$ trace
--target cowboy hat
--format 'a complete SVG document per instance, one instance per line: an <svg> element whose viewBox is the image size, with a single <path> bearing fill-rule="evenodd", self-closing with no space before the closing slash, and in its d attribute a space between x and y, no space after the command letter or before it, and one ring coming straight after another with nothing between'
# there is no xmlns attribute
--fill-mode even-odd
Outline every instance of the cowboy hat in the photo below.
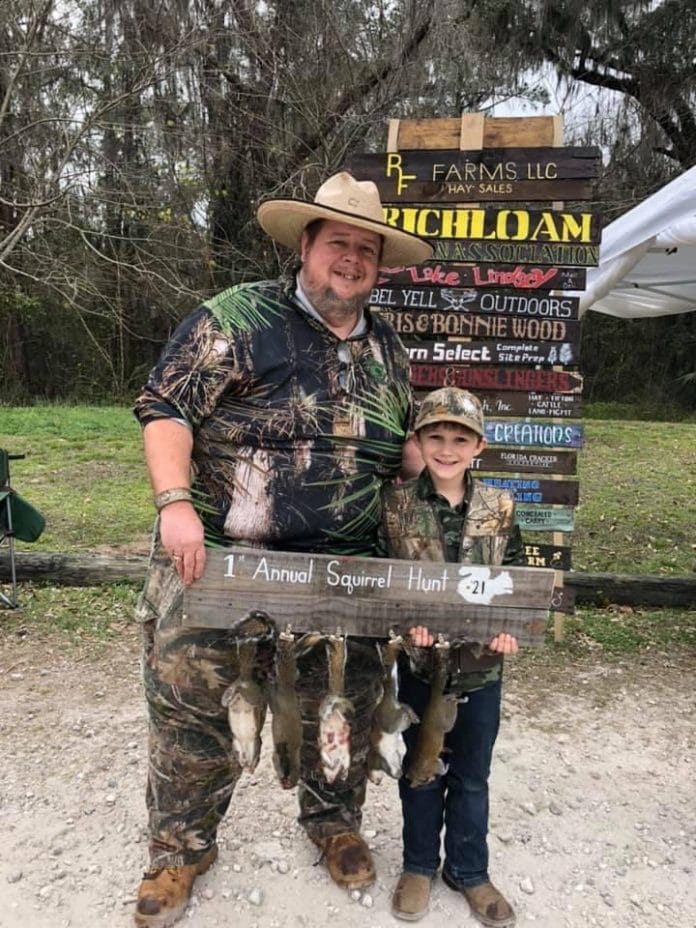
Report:
<svg viewBox="0 0 696 928"><path fill-rule="evenodd" d="M275 240L300 253L302 233L309 223L317 219L324 219L342 222L379 234L383 240L382 264L386 267L417 264L432 258L433 248L429 243L414 235L394 228L384 223L382 207L377 187L372 181L359 181L347 172L339 172L326 180L319 188L312 203L288 198L267 200L260 205L257 212L257 219L263 230Z"/></svg>

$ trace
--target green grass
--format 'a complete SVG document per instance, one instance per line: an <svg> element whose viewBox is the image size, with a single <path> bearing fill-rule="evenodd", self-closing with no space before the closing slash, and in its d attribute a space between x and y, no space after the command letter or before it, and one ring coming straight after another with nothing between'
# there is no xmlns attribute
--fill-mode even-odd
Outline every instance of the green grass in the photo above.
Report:
<svg viewBox="0 0 696 928"><path fill-rule="evenodd" d="M23 635L30 629L33 634L43 636L58 636L68 644L77 645L87 642L111 642L120 636L124 625L132 623L137 591L134 587L124 584L105 585L101 587L69 587L27 583L21 585L20 608L1 612L3 632Z"/></svg>
<svg viewBox="0 0 696 928"><path fill-rule="evenodd" d="M604 654L611 656L623 655L627 653L646 653L663 654L671 651L696 654L696 611L683 609L645 609L613 606L606 609L590 608L579 608L574 615L566 618L565 626L566 648L577 652L600 648Z"/></svg>
<svg viewBox="0 0 696 928"><path fill-rule="evenodd" d="M580 500L573 539L574 569L592 572L685 576L693 573L696 563L694 526L696 519L696 424L590 420L585 422L586 447L579 456Z"/></svg>
<svg viewBox="0 0 696 928"><path fill-rule="evenodd" d="M691 574L696 564L694 529L696 515L696 423L654 423L619 420L585 420L586 447L579 455L580 502L572 541L574 569L582 571L682 576ZM40 406L22 408L0 407L0 447L28 455L25 460L12 462L13 487L44 513L48 527L37 544L19 546L34 551L89 551L104 545L120 545L139 540L144 544L154 518L149 482L143 462L140 429L129 409L121 407Z"/></svg>
<svg viewBox="0 0 696 928"><path fill-rule="evenodd" d="M39 541L30 545L19 544L20 549L39 551L87 551L106 545L119 545L145 538L152 526L154 514L149 483L143 461L140 428L129 409L120 407L39 406L15 408L0 407L0 446L14 453L26 453L26 459L10 462L13 487L44 514L47 526Z"/></svg>
<svg viewBox="0 0 696 928"><path fill-rule="evenodd" d="M576 532L568 539L572 545L574 570L687 577L696 570L696 504L696 423L585 419L586 448L579 454L580 504L577 511ZM15 408L0 406L0 447L28 457L11 463L13 487L45 515L48 527L37 544L18 544L19 550L77 552L137 542L145 548L154 516L150 488L142 457L140 430L129 409L120 407L46 406ZM565 620L566 635L561 652L567 656L601 652L606 658L619 654L696 653L696 614L689 610L636 610L584 608ZM126 586L76 589L23 584L20 611L2 613L2 626L7 632L29 625L41 632L57 631L66 641L110 640L130 617L137 592Z"/></svg>

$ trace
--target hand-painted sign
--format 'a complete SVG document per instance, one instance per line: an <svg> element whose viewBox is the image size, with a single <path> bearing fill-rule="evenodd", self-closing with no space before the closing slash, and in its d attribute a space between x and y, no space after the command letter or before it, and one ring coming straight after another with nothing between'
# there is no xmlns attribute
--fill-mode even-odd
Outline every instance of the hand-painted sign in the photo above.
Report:
<svg viewBox="0 0 696 928"><path fill-rule="evenodd" d="M435 264L392 268L380 268L377 286L403 286L426 285L432 287L455 288L506 288L526 290L583 290L586 285L586 272L585 268L559 267L541 267L523 264L499 265L495 267L472 265Z"/></svg>
<svg viewBox="0 0 696 928"><path fill-rule="evenodd" d="M477 312L495 315L509 315L528 316L537 319L554 319L577 320L579 311L579 298L558 296L547 293L525 293L501 291L484 291L471 288L375 287L370 294L370 302L372 306L412 309L423 309L456 312Z"/></svg>
<svg viewBox="0 0 696 928"><path fill-rule="evenodd" d="M574 531L574 509L564 507L550 507L521 505L516 507L516 522L522 531L569 532Z"/></svg>
<svg viewBox="0 0 696 928"><path fill-rule="evenodd" d="M558 451L546 450L540 451L492 448L488 447L484 452L473 460L470 466L476 472L531 473L541 473L549 475L561 475L575 474L577 470L577 451Z"/></svg>
<svg viewBox="0 0 696 928"><path fill-rule="evenodd" d="M411 202L495 200L571 200L590 199L592 195L592 179L598 176L601 160L599 149L574 147L554 148L486 148L474 151L444 150L422 150L373 154L357 154L351 157L347 169L358 178L376 182L383 202Z"/></svg>
<svg viewBox="0 0 696 928"><path fill-rule="evenodd" d="M597 266L599 262L599 246L578 244L546 244L531 242L504 242L448 241L437 240L434 244L433 260L446 262L511 263L552 265L564 265L578 267Z"/></svg>
<svg viewBox="0 0 696 928"><path fill-rule="evenodd" d="M204 576L184 591L183 626L233 628L251 611L264 611L281 629L290 624L294 632L318 632L387 637L390 630L406 634L415 613L425 613L432 632L486 642L495 634L506 630L517 636L521 644L541 644L554 583L553 572L519 567L496 567L293 553L244 548L208 549Z"/></svg>
<svg viewBox="0 0 696 928"><path fill-rule="evenodd" d="M513 494L516 503L541 503L571 505L577 505L579 493L577 481L561 481L538 479L531 477L479 477L481 481L489 486L506 490Z"/></svg>
<svg viewBox="0 0 696 928"><path fill-rule="evenodd" d="M399 335L471 338L500 338L520 341L567 342L578 346L580 335L580 323L572 321L507 316L473 315L457 311L449 312L423 312L411 310L393 310L381 309L378 314L389 321ZM414 361L430 359L427 354L413 354ZM451 354L443 360L453 361L459 359Z"/></svg>
<svg viewBox="0 0 696 928"><path fill-rule="evenodd" d="M601 231L598 214L589 212L571 212L547 210L531 210L524 208L437 207L427 206L407 207L387 205L383 207L384 222L388 225L427 239L481 240L500 242L511 242L569 244L596 244L600 241Z"/></svg>
<svg viewBox="0 0 696 928"><path fill-rule="evenodd" d="M483 393L479 392L477 395L483 407L484 414L488 416L493 415L498 416L545 417L564 418L568 419L579 418L581 414L581 400L577 394L548 394L534 393L526 394L519 392Z"/></svg>
<svg viewBox="0 0 696 928"><path fill-rule="evenodd" d="M568 586L556 586L553 591L552 600L552 608L554 612L560 612L566 614L573 614L575 608L576 596L577 592L575 588Z"/></svg>
<svg viewBox="0 0 696 928"><path fill-rule="evenodd" d="M543 393L581 393L583 381L580 373L565 371L495 368L475 368L452 365L424 364L413 363L410 370L410 378L412 386L432 388L444 386L454 386L472 390L496 390L531 391Z"/></svg>
<svg viewBox="0 0 696 928"><path fill-rule="evenodd" d="M477 395L482 405L485 415L517 417L547 417L573 419L581 417L581 398L576 394L550 394L513 392L485 393L479 391ZM419 399L423 398L427 391L419 389L415 391Z"/></svg>
<svg viewBox="0 0 696 928"><path fill-rule="evenodd" d="M524 543L524 556L527 567L534 567L547 568L566 571L571 569L571 548L564 546Z"/></svg>
<svg viewBox="0 0 696 928"><path fill-rule="evenodd" d="M583 444L583 428L581 424L565 423L561 424L508 420L489 420L485 424L485 437L490 445L508 445L528 447L540 447L581 448Z"/></svg>
<svg viewBox="0 0 696 928"><path fill-rule="evenodd" d="M454 342L427 343L415 342L406 342L411 362L429 362L445 364L458 363L503 363L507 364L573 366L578 362L578 347L572 342L559 343L502 341ZM435 320L432 328L439 327L436 334L449 335L457 335L453 325L443 329L439 325L439 321ZM458 314L444 314L444 321L451 322L458 320L463 323L471 317ZM401 334L411 334L401 329L396 325L397 331ZM465 330L462 324L461 331Z"/></svg>

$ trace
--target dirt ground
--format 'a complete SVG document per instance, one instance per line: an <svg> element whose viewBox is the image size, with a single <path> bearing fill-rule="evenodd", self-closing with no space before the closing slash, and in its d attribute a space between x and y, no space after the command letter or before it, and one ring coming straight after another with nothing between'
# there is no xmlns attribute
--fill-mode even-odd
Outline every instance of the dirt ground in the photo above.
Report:
<svg viewBox="0 0 696 928"><path fill-rule="evenodd" d="M546 668L544 660L509 662L504 718L492 776L491 871L518 911L518 924L551 928L696 926L696 741L693 661L680 665L665 658L619 664L597 658L567 664L564 673ZM146 773L146 723L140 688L136 631L129 627L118 641L93 653L72 651L30 633L0 633L0 686L3 710L0 719L0 928L120 928L131 924L135 890L146 861L144 789ZM369 790L363 827L378 863L378 882L368 893L352 898L332 885L295 821L295 797L274 782L268 736L257 773L242 780L220 835L220 859L197 883L191 906L181 924L201 928L281 928L285 927L383 928L400 924L389 914L389 899L400 865L400 818L395 784L389 780ZM464 901L438 880L426 926L475 925Z"/></svg>

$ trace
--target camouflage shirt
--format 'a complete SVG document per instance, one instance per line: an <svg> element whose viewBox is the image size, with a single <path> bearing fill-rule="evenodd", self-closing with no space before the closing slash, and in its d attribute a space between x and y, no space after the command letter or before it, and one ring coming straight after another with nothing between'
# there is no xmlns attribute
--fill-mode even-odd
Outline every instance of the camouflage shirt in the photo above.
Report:
<svg viewBox="0 0 696 928"><path fill-rule="evenodd" d="M160 418L180 419L193 430L192 485L195 504L205 524L207 544L246 543L267 548L371 556L375 551L382 483L396 474L401 463L401 450L412 414L407 353L390 325L366 310L366 331L343 341L297 304L292 281L237 285L212 298L184 319L171 337L135 405L135 413L143 426Z"/></svg>
<svg viewBox="0 0 696 928"><path fill-rule="evenodd" d="M519 528L515 523L513 499L508 493L489 487L474 479L468 471L465 476L465 494L462 503L454 507L435 488L426 468L416 479L385 488L381 534L381 545L387 556L415 560L444 561L477 564L523 564L523 546ZM502 671L502 657L455 640L451 655L449 691L466 693L500 679ZM430 664L423 649L413 649L410 668L418 677L427 677ZM427 617L414 616L414 622L427 625Z"/></svg>

